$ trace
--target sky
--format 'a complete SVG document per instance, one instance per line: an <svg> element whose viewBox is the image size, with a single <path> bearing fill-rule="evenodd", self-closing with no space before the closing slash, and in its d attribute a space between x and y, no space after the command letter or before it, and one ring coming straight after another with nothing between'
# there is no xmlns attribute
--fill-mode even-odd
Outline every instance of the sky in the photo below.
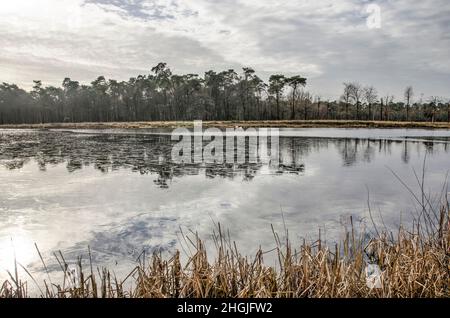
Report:
<svg viewBox="0 0 450 318"><path fill-rule="evenodd" d="M202 75L210 69L218 71L230 69L241 71L242 67L253 67L265 81L271 74L300 75L308 78L307 89L315 95L330 99L337 98L342 94L343 82L353 81L375 86L381 95L391 94L402 100L405 86L413 85L416 99L432 96L450 97L450 0L272 0L32 0L2 0L0 6L0 82L13 83L30 90L33 80L42 80L45 85L60 86L65 76L87 84L100 75L120 80L127 80L140 74L149 74L152 67L161 62L167 62L174 73L196 73ZM375 11L368 11L374 4L380 9L380 28L366 22L377 17Z"/></svg>

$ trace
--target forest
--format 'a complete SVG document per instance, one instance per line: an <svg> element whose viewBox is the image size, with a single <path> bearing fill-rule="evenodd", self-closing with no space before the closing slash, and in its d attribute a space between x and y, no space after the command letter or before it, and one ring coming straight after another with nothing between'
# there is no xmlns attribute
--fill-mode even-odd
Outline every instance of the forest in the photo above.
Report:
<svg viewBox="0 0 450 318"><path fill-rule="evenodd" d="M33 89L29 92L13 84L4 83L0 84L0 124L19 124L101 122L161 121L214 120L311 120L324 119L400 121L450 121L450 102L446 99L436 96L427 97L415 96L413 87L407 86L402 97L397 99L391 95L381 96L373 86L364 86L356 82L347 82L342 84L342 95L339 100L329 100L307 92L307 79L300 75L289 77L279 74L272 75L267 83L260 78L252 68L246 67L239 73L232 69L220 72L208 71L202 77L196 74L177 75L172 73L166 63L160 63L151 69L151 73L131 78L127 81L108 80L103 76L98 77L89 85L83 85L69 78L63 80L61 87L45 86L38 80L34 81Z"/></svg>

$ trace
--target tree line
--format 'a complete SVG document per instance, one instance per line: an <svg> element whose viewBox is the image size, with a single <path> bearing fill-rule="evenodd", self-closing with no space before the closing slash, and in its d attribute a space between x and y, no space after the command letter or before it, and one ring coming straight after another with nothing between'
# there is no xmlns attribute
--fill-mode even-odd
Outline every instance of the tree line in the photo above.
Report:
<svg viewBox="0 0 450 318"><path fill-rule="evenodd" d="M101 75L89 85L83 85L69 78L63 80L61 87L43 86L42 81L35 81L32 90L28 92L13 84L4 83L0 84L0 124L75 122L165 121L170 120L310 120L314 119L381 120L450 121L450 103L442 98L434 96L424 100L423 96L414 102L414 91L412 87L406 87L402 101L395 101L392 95L380 96L373 86L365 87L356 82L343 84L343 93L339 100L326 100L320 96L315 96L306 90L307 79L299 75L290 77L279 74L271 75L267 84L250 68L245 68L239 73L232 69L220 72L207 71L202 78L196 74L177 75L172 73L166 63L160 63L151 70L150 75L141 75L131 78L127 81L108 80Z"/></svg>

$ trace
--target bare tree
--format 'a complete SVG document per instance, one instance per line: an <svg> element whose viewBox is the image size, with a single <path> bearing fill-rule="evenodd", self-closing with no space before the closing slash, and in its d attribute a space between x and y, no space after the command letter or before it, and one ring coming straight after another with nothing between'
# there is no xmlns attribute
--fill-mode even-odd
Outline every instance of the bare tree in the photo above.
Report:
<svg viewBox="0 0 450 318"><path fill-rule="evenodd" d="M442 103L442 98L441 98L437 96L431 96L429 99L429 108L427 112L428 118L429 116L431 120L433 123L436 119L436 113L438 112L440 104Z"/></svg>
<svg viewBox="0 0 450 318"><path fill-rule="evenodd" d="M320 119L320 112L321 102L321 98L319 95L317 98L317 119Z"/></svg>
<svg viewBox="0 0 450 318"><path fill-rule="evenodd" d="M299 91L299 95L298 99L301 105L302 103L303 105L303 114L304 120L307 120L308 116L308 106L311 102L311 96L309 92L305 91L303 89Z"/></svg>
<svg viewBox="0 0 450 318"><path fill-rule="evenodd" d="M370 121L371 117L371 113L372 115L372 120L374 120L374 115L372 112L372 105L377 102L378 94L376 90L373 86L368 86L364 88L364 95L363 93L366 102L368 106L368 118Z"/></svg>
<svg viewBox="0 0 450 318"><path fill-rule="evenodd" d="M404 95L406 103L406 121L409 121L409 112L412 98L414 93L413 92L413 88L412 86L408 86L405 90Z"/></svg>
<svg viewBox="0 0 450 318"><path fill-rule="evenodd" d="M350 102L351 102L352 98L352 84L350 83L343 83L344 87L344 92L342 96L341 95L341 99L345 104L345 115L347 121L349 118L348 110Z"/></svg>
<svg viewBox="0 0 450 318"><path fill-rule="evenodd" d="M327 104L325 105L327 105L326 112L326 119L328 120L330 115L331 105L329 100L327 100Z"/></svg>
<svg viewBox="0 0 450 318"><path fill-rule="evenodd" d="M389 94L384 97L385 109L384 107L385 113L384 117L389 121L390 119L390 106L392 105L394 98L394 96ZM383 99L382 102L383 104Z"/></svg>
<svg viewBox="0 0 450 318"><path fill-rule="evenodd" d="M384 100L385 99L381 98L380 103L380 121L383 121L383 114L384 108L383 110L384 104Z"/></svg>
<svg viewBox="0 0 450 318"><path fill-rule="evenodd" d="M349 87L350 91L350 95L353 100L354 100L356 107L356 119L359 120L360 118L359 113L360 115L360 103L363 96L364 91L362 87L359 83L355 82L353 83L351 83Z"/></svg>

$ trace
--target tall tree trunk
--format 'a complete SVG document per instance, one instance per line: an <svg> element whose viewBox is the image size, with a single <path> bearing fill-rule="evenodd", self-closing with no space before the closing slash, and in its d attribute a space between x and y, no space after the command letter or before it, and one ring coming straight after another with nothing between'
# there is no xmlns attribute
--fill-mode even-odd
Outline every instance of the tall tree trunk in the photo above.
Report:
<svg viewBox="0 0 450 318"><path fill-rule="evenodd" d="M260 100L258 96L257 98L257 110L258 112L257 117L259 121L261 118L261 109Z"/></svg>
<svg viewBox="0 0 450 318"><path fill-rule="evenodd" d="M307 102L305 99L304 104L304 120L307 120Z"/></svg>
<svg viewBox="0 0 450 318"><path fill-rule="evenodd" d="M291 119L294 120L295 120L295 88L293 89L292 104L292 110Z"/></svg>
<svg viewBox="0 0 450 318"><path fill-rule="evenodd" d="M360 117L359 114L359 108L360 110L359 99L356 103L356 118L358 121Z"/></svg>
<svg viewBox="0 0 450 318"><path fill-rule="evenodd" d="M409 121L409 106L410 108L409 101L406 107L406 121Z"/></svg>
<svg viewBox="0 0 450 318"><path fill-rule="evenodd" d="M448 103L447 108L448 113L447 116L447 122L449 122L450 124L450 103Z"/></svg>
<svg viewBox="0 0 450 318"><path fill-rule="evenodd" d="M380 121L383 121L383 100L381 100L380 109Z"/></svg>
<svg viewBox="0 0 450 318"><path fill-rule="evenodd" d="M321 103L322 102L318 101L317 108L317 119L320 119L320 109Z"/></svg>
<svg viewBox="0 0 450 318"><path fill-rule="evenodd" d="M277 120L280 120L280 110L279 99L279 95L277 92L276 98L277 114Z"/></svg>

